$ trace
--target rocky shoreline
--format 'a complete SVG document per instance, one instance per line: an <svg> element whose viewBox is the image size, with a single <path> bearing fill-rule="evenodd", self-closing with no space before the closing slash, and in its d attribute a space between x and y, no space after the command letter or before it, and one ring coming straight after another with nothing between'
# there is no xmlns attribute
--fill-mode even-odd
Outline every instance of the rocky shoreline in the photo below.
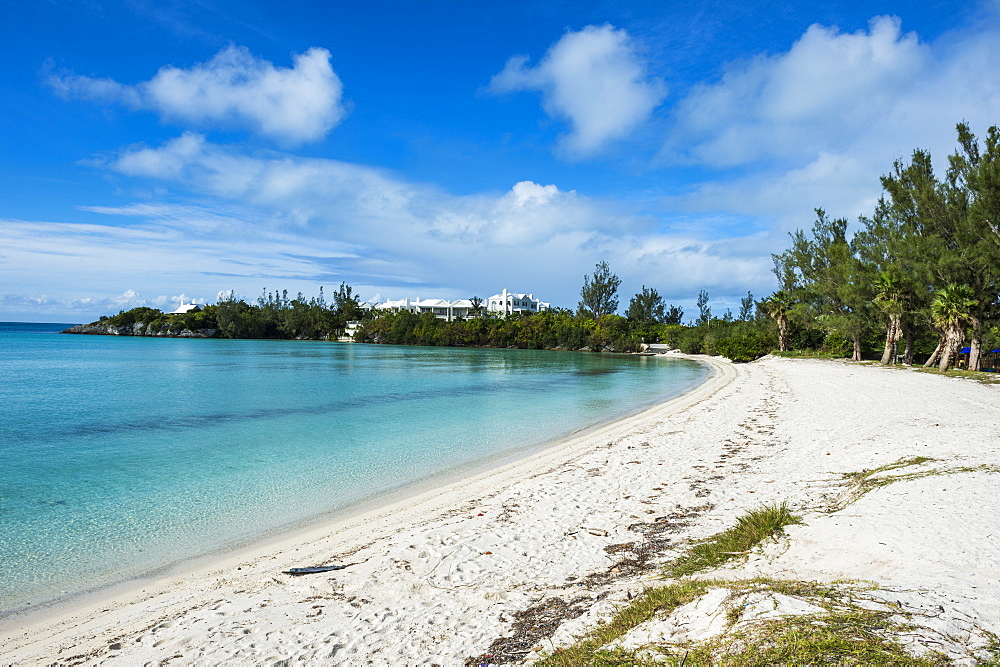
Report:
<svg viewBox="0 0 1000 667"><path fill-rule="evenodd" d="M129 336L143 336L185 338L212 338L216 336L217 329L200 329L196 330L172 328L168 325L162 325L158 326L137 322L130 325L118 326L98 322L89 324L82 324L71 327L60 333L73 334L94 335Z"/></svg>

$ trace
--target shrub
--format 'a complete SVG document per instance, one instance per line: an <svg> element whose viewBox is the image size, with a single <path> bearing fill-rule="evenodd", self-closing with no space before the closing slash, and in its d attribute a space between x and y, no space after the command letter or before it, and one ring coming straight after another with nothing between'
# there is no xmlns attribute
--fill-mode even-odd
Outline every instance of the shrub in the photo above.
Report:
<svg viewBox="0 0 1000 667"><path fill-rule="evenodd" d="M772 336L760 331L750 331L735 334L715 341L714 346L715 353L724 356L737 363L749 362L769 354L776 344Z"/></svg>
<svg viewBox="0 0 1000 667"><path fill-rule="evenodd" d="M678 336L678 342L677 346L684 354L698 354L702 352L703 348L703 341L704 337L701 331L695 328L691 328L686 330Z"/></svg>

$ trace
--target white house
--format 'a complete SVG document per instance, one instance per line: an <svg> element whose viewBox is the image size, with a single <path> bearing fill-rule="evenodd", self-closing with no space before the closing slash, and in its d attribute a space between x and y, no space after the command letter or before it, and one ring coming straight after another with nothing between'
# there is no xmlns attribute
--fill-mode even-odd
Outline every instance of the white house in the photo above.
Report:
<svg viewBox="0 0 1000 667"><path fill-rule="evenodd" d="M457 318L469 318L473 312L473 307L471 301L467 299L460 299L451 301L442 299L411 299L407 298L400 300L391 300L375 305L375 309L397 312L404 310L418 314L425 313L431 313L441 319L451 321Z"/></svg>
<svg viewBox="0 0 1000 667"><path fill-rule="evenodd" d="M407 299L390 300L372 305L361 304L370 308L395 312L404 310L418 314L432 312L436 317L450 321L460 318L468 318L476 316L471 299L448 300L440 299ZM481 307L490 312L507 314L518 313L535 313L550 309L550 304L540 301L531 294L510 293L505 288L502 293L491 296Z"/></svg>
<svg viewBox="0 0 1000 667"><path fill-rule="evenodd" d="M551 304L542 302L531 294L512 293L504 289L501 293L490 296L486 303L486 309L490 312L498 312L506 314L517 313L535 313L551 309Z"/></svg>
<svg viewBox="0 0 1000 667"><path fill-rule="evenodd" d="M198 307L196 303L185 304L182 296L180 301L180 305L173 311L168 314L183 314L188 312Z"/></svg>

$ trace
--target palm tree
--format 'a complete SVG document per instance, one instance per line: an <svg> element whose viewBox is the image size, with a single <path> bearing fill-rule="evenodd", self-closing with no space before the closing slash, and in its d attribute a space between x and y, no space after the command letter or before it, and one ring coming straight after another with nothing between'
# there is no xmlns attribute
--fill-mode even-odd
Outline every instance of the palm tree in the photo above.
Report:
<svg viewBox="0 0 1000 667"><path fill-rule="evenodd" d="M483 301L479 296L474 296L470 298L471 310L474 316L477 317L482 313L483 307Z"/></svg>
<svg viewBox="0 0 1000 667"><path fill-rule="evenodd" d="M761 305L765 310L769 317L776 320L779 331L779 351L788 351L788 316L794 305L794 299L790 293L784 290L778 290L768 297L761 301Z"/></svg>
<svg viewBox="0 0 1000 667"><path fill-rule="evenodd" d="M897 343L902 333L902 318L906 308L906 293L902 277L897 271L881 271L874 283L876 291L875 301L887 317L885 347L881 361L882 365L890 365L894 357Z"/></svg>
<svg viewBox="0 0 1000 667"><path fill-rule="evenodd" d="M939 370L943 371L947 370L965 338L966 327L970 324L974 316L974 309L977 305L972 288L965 285L952 285L940 289L931 304L931 314L935 324L942 332L941 356Z"/></svg>

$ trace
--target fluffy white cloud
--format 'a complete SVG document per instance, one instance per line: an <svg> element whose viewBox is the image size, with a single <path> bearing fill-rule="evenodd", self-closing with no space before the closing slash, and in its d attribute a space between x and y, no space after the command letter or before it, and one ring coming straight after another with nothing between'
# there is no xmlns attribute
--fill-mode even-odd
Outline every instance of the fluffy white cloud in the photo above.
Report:
<svg viewBox="0 0 1000 667"><path fill-rule="evenodd" d="M187 69L170 66L163 67L148 81L130 87L109 79L66 74L50 76L49 83L56 91L66 96L109 102L118 102L134 108L150 109L159 113L165 121L200 127L240 127L289 145L320 139L346 116L342 82L331 66L329 50L315 47L294 56L292 68L277 67L268 61L256 58L245 47L229 46L204 63L199 63Z"/></svg>
<svg viewBox="0 0 1000 667"><path fill-rule="evenodd" d="M634 41L625 30L605 25L587 27L577 32L568 32L550 48L536 66L530 67L526 55L510 58L503 70L492 78L490 89L498 94L526 89L542 92L543 106L549 115L569 121L573 131L563 138L562 146L572 157L593 154L611 141L624 137L648 117L664 98L666 91L662 81L648 77L646 64L640 55Z"/></svg>
<svg viewBox="0 0 1000 667"><path fill-rule="evenodd" d="M277 235L287 242L282 252L301 258L305 265L295 275L321 280L325 271L353 284L365 298L377 292L394 298L433 293L456 298L503 288L536 292L545 285L545 298L565 307L575 305L583 274L592 272L595 259L607 259L624 280L623 293L644 284L657 286L662 294L695 296L700 288L733 291L729 284L749 277L753 290L765 290L770 262L766 252L749 253L745 248L762 246L763 241L734 242L710 239L695 225L669 231L657 231L648 214L633 210L628 203L593 199L551 184L520 181L505 192L454 196L430 185L408 182L383 170L331 160L297 158L286 155L253 156L194 137L181 137L157 147L133 147L107 166L124 173L160 179L204 197L223 199L232 209L215 219L196 208L138 205L120 209L87 208L94 212L141 217L159 229L172 228L184 234L217 239L217 251L233 260L248 247L224 241L253 231L260 238ZM313 259L317 251L332 244L349 249L354 257L332 263ZM246 280L235 286L244 291Z"/></svg>
<svg viewBox="0 0 1000 667"><path fill-rule="evenodd" d="M869 30L848 34L813 24L788 52L731 64L719 82L696 87L677 107L672 149L679 149L691 159L714 166L732 166L769 158L807 156L855 137L887 115L895 113L899 98L916 84L932 62L928 46L921 44L913 33L902 35L900 21L892 16L872 19Z"/></svg>
<svg viewBox="0 0 1000 667"><path fill-rule="evenodd" d="M1000 60L1000 30L994 20L925 44L914 33L904 33L898 17L875 17L866 30L846 34L834 28L813 25L785 52L731 64L719 81L695 87L674 109L674 125L663 153L667 161L725 168L724 177L702 182L668 204L691 212L722 212L776 222L776 247L785 245L784 231L811 226L814 207L822 207L835 216L853 217L871 212L881 191L879 176L889 171L895 159L906 159L914 148L930 149L940 170L946 168L946 155L955 149L955 123L966 120L981 134L1000 115L1000 85L995 66Z"/></svg>

